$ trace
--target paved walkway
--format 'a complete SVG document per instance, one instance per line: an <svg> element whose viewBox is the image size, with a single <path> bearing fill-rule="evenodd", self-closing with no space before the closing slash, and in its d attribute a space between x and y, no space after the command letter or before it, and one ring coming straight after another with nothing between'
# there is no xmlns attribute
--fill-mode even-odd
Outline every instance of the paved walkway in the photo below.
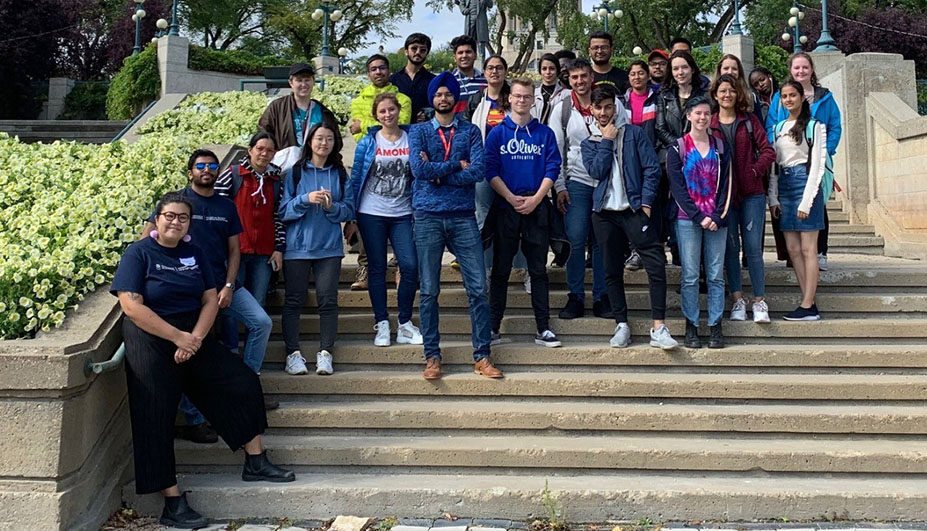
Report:
<svg viewBox="0 0 927 531"><path fill-rule="evenodd" d="M927 522L903 523L842 522L798 523L741 523L735 522L698 525L681 522L642 526L634 522L610 523L597 525L587 524L570 526L571 531L665 531L889 531L927 531ZM518 531L529 529L527 524L508 520L476 519L442 520L420 519L400 519L398 524L392 527L391 531ZM305 531L322 528L327 522L315 521L296 522L291 525L284 520L279 523L233 523L231 529L238 531ZM222 531L230 528L228 523L219 523L203 529L203 531ZM154 528L166 531L174 531L175 528ZM375 525L366 529L378 529Z"/></svg>

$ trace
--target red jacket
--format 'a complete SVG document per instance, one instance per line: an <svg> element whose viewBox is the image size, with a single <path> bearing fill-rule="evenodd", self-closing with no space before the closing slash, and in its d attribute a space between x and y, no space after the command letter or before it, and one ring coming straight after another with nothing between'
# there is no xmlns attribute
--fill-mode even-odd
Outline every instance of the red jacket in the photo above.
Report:
<svg viewBox="0 0 927 531"><path fill-rule="evenodd" d="M767 174L776 157L775 150L769 143L764 126L753 113L744 114L738 113L735 122L735 146L733 146L733 183L732 206L738 206L744 198L756 195L766 195L768 184ZM721 129L718 113L714 113L711 119L710 126L718 138L725 139L724 135ZM752 124L753 141L751 141L747 126L748 119Z"/></svg>

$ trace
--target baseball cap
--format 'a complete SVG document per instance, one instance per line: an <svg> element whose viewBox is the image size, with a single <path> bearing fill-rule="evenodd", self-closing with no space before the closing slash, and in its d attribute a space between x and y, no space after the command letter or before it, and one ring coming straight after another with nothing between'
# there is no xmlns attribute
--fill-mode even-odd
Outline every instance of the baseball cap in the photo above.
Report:
<svg viewBox="0 0 927 531"><path fill-rule="evenodd" d="M290 77L303 73L307 73L312 76L316 75L315 74L315 69L311 65L304 63L295 63L290 67L289 74Z"/></svg>

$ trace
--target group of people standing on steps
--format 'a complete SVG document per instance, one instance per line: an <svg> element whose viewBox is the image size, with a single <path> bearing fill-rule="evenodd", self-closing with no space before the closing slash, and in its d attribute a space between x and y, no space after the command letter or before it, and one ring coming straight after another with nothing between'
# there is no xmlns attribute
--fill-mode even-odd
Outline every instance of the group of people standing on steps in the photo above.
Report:
<svg viewBox="0 0 927 531"><path fill-rule="evenodd" d="M763 247L768 209L779 256L794 268L802 294L797 308L783 316L787 320L819 320L815 297L819 270L826 270L826 202L834 186L831 159L841 138L840 113L830 92L818 83L811 55L796 52L788 60L788 77L781 85L762 67L747 74L737 56L724 55L710 80L702 74L685 39L674 39L670 51L654 50L625 70L612 66L612 35L600 31L589 36L588 60L565 50L538 60L541 83L510 76L505 58L493 54L475 69L476 43L465 35L451 41L456 68L436 74L424 68L432 40L418 32L405 39L406 67L391 73L386 56L372 55L365 63L369 83L353 101L348 130L358 142L350 172L342 159L342 129L334 114L312 97L316 71L302 62L289 69L290 95L273 100L262 116L245 156L219 174L219 157L207 150L194 151L187 165L190 187L161 198L138 241L127 248L111 287L126 314L127 370L139 492L165 492L164 522L174 525L200 521L178 490L173 472L172 429L178 403L189 424L180 434L198 442L216 441L216 430L232 449L246 448L244 480L292 481L295 475L268 462L259 439L274 401L264 400L258 379L272 324L264 308L272 273L281 272L284 283L282 325L288 374L309 373L300 345L302 309L312 280L319 319L316 374L332 374L344 243L357 240L363 252L354 286L368 290L374 315L375 346L390 346L394 337L387 309L387 273L390 249L398 270L396 343L424 345L426 380L441 378L439 298L444 252L452 252L468 298L475 373L494 379L504 376L490 358L491 347L500 342L512 268L522 269L536 324L535 344L551 348L562 344L550 324L548 267L565 267L569 295L559 319L576 319L586 312L585 270L592 268L592 312L615 322L612 347L626 347L632 342L623 271L645 269L651 306L650 346L669 350L679 346L666 325L666 248L681 271L680 295L686 323L684 346L698 348L700 277L706 289L710 349L724 347L725 288L731 293L730 320L746 321L748 302L755 323L771 321L765 298ZM748 269L752 300L745 297L740 268ZM416 290L419 294L420 329L412 321ZM223 332L216 339L209 332L217 319ZM240 351L239 322L248 334Z"/></svg>

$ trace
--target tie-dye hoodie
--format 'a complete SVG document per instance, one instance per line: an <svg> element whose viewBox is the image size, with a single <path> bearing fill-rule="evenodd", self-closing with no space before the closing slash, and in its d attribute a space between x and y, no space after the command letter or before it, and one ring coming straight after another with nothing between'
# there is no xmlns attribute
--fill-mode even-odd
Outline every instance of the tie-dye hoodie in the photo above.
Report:
<svg viewBox="0 0 927 531"><path fill-rule="evenodd" d="M720 226L726 225L726 219L730 203L732 176L731 178L730 150L723 140L712 135L709 153L702 157L688 133L668 148L667 170L673 197L679 208L677 219L690 219L699 224L707 216Z"/></svg>

